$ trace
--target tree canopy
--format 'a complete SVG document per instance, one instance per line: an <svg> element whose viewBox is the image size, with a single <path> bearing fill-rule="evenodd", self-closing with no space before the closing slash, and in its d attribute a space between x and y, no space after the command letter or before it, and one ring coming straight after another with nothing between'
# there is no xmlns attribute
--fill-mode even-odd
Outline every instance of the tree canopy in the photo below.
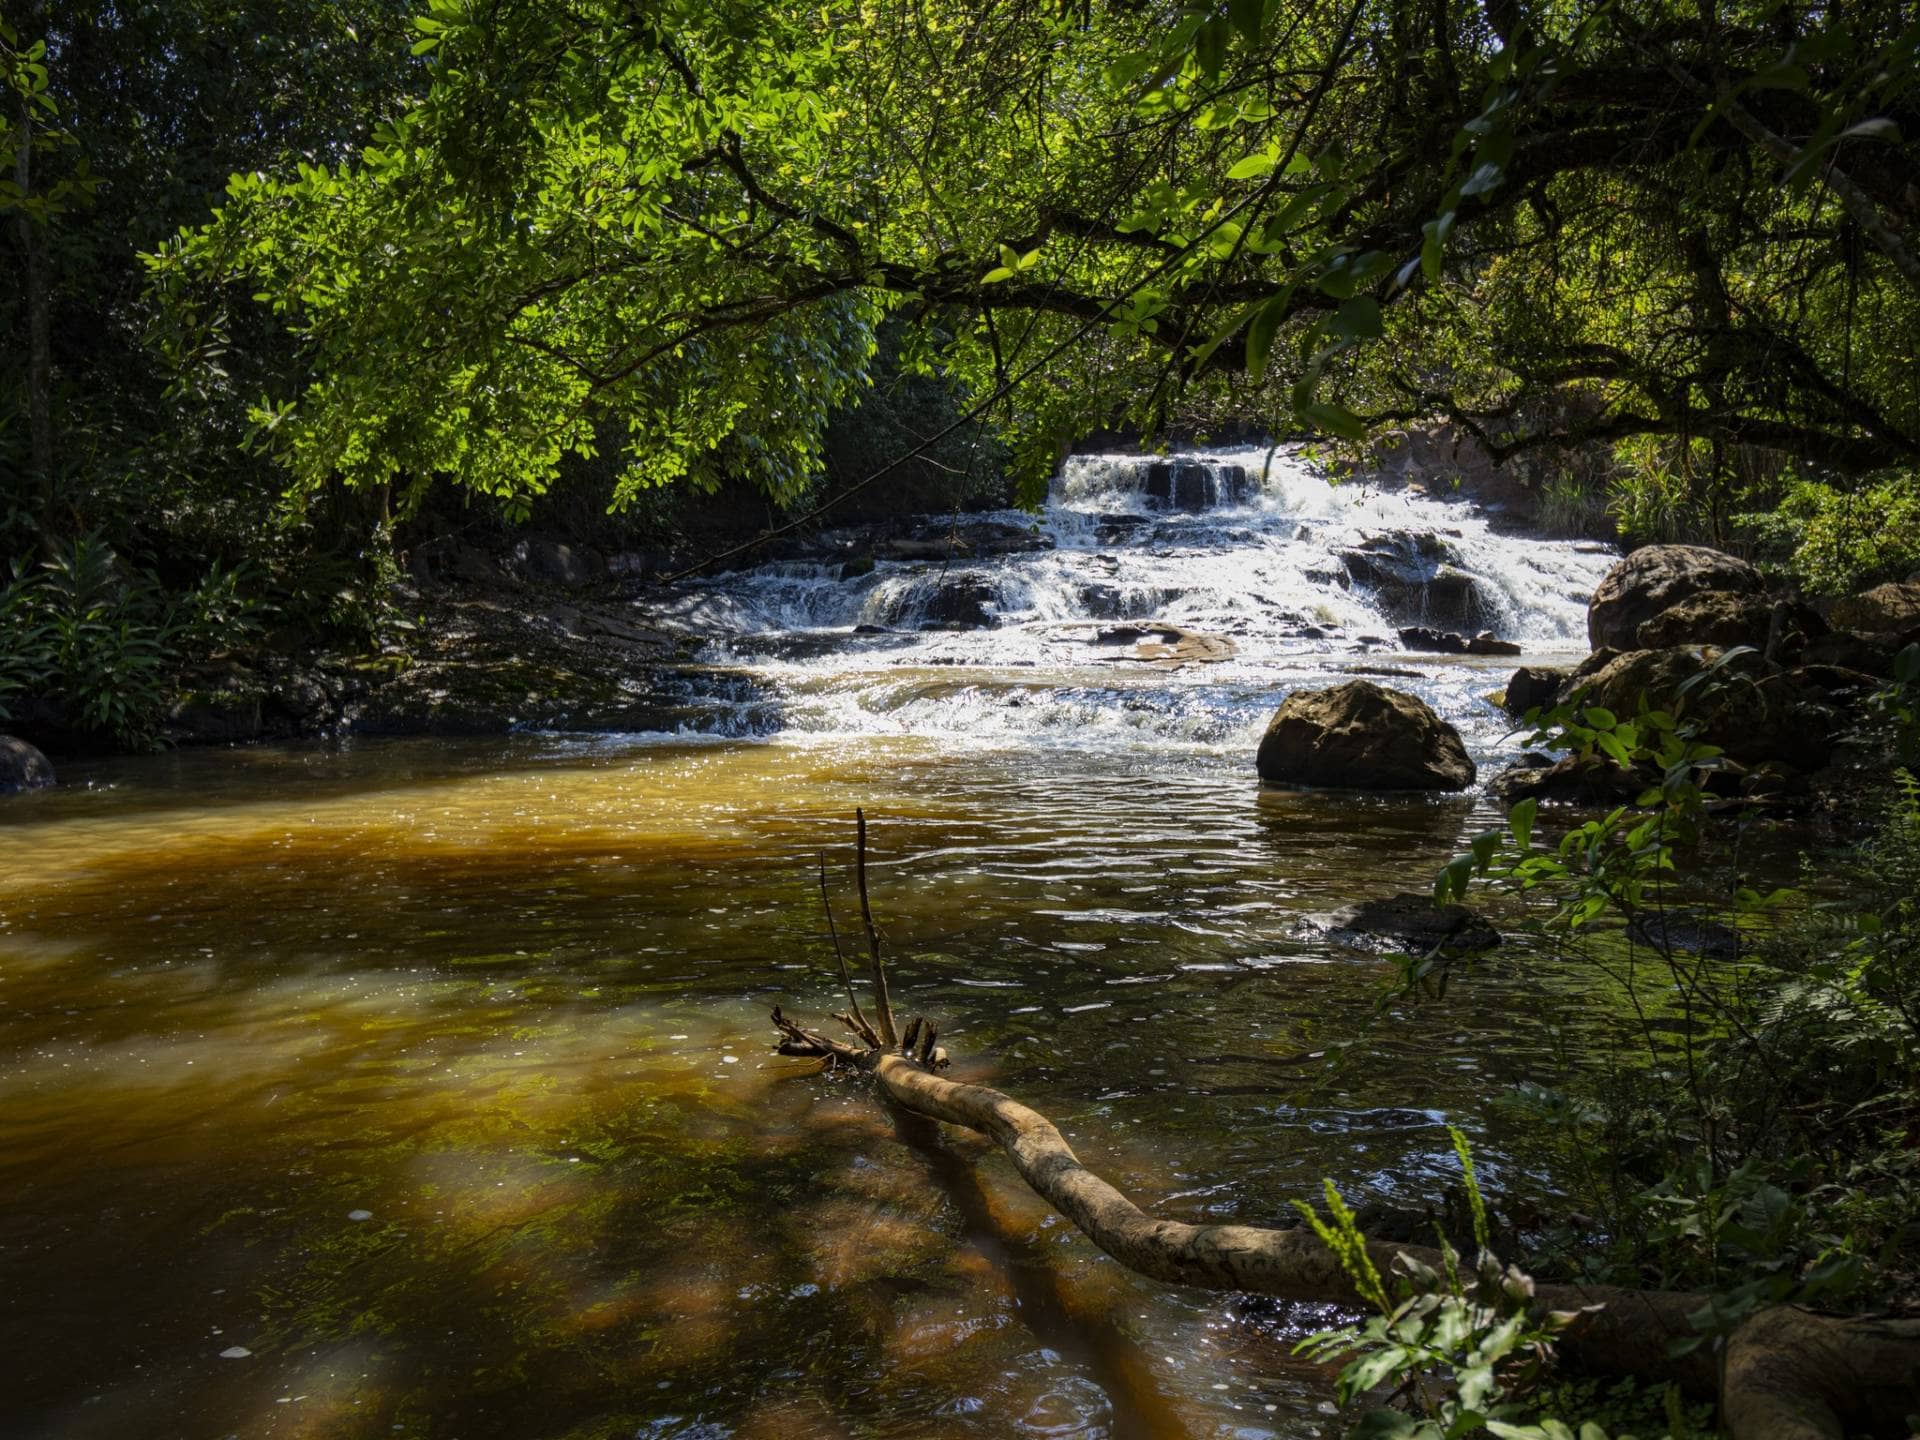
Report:
<svg viewBox="0 0 1920 1440"><path fill-rule="evenodd" d="M1850 471L1912 461L1920 452L1915 78L1920 26L1901 5L1471 4L1437 0L1083 6L948 0L791 5L583 0L564 6L439 0L414 20L428 85L394 111L359 155L236 175L214 223L182 233L151 262L175 300L177 354L190 356L222 291L239 286L299 336L306 375L254 411L306 486L337 476L420 485L442 475L505 497L541 488L567 452L622 446L626 488L745 472L790 494L818 463L821 413L861 384L883 316L914 321L913 364L955 376L1016 442L1031 479L1090 421L1152 425L1172 408L1226 396L1237 411L1347 436L1414 414L1449 413L1503 456L1536 444L1648 434L1767 448Z"/></svg>

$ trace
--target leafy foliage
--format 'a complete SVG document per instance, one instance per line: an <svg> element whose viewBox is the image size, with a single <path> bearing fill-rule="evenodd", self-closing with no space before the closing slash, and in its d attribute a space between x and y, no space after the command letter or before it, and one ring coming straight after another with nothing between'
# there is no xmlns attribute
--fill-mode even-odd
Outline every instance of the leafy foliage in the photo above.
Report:
<svg viewBox="0 0 1920 1440"><path fill-rule="evenodd" d="M110 548L95 537L81 537L35 569L16 574L0 594L0 722L9 718L9 697L24 694L57 706L62 726L107 737L131 749L154 745L178 670L191 659L245 639L255 625L235 572L214 569L187 595L170 600L148 578L130 575Z"/></svg>
<svg viewBox="0 0 1920 1440"><path fill-rule="evenodd" d="M893 4L487 7L437 0L414 24L428 85L353 159L236 176L215 223L180 235L152 260L175 322L169 349L183 365L224 334L225 295L250 293L298 338L311 379L263 391L253 421L307 489L335 477L407 487L445 475L518 505L619 422L626 494L675 479L752 475L775 496L794 494L820 467L820 418L861 384L881 317L898 312L930 337L924 354L988 403L1029 478L1046 472L1060 440L1097 417L1154 426L1187 393L1230 393L1243 411L1353 439L1375 421L1449 412L1500 456L1572 438L1674 437L1718 473L1732 447L1765 446L1841 466L1911 461L1920 450L1920 391L1900 339L1920 324L1920 266L1902 238L1920 27L1889 3L1833 15L1755 1L1699 18L1658 0L1494 14L1475 4L1113 5L1103 13L971 3ZM1566 428L1513 429L1524 400L1558 392L1584 396Z"/></svg>
<svg viewBox="0 0 1920 1440"><path fill-rule="evenodd" d="M1476 875L1522 896L1538 892L1554 902L1540 928L1552 943L1574 950L1619 996L1636 1023L1637 1043L1613 1055L1568 1060L1566 1088L1522 1085L1512 1103L1556 1135L1576 1208L1597 1219L1545 1236L1544 1252L1587 1278L1705 1290L1713 1299L1694 1319L1697 1345L1721 1336L1760 1307L1783 1302L1847 1303L1914 1284L1903 1263L1920 1176L1910 1144L1920 1069L1920 913L1910 899L1920 881L1920 788L1903 772L1878 830L1837 866L1849 881L1830 899L1827 866L1809 870L1803 891L1760 894L1733 874L1716 907L1746 938L1738 962L1687 949L1667 920L1699 915L1714 886L1707 863L1716 824L1707 788L1722 756L1694 737L1716 688L1737 683L1733 650L1660 708L1646 697L1632 721L1580 700L1533 716L1536 743L1598 755L1651 777L1637 804L1571 826L1551 845L1536 840L1540 811L1531 801L1514 807L1507 830L1482 836L1438 877L1436 895L1459 897ZM1879 708L1897 717L1912 682L1900 678L1880 696ZM1920 647L1902 655L1901 676L1920 676Z"/></svg>
<svg viewBox="0 0 1920 1440"><path fill-rule="evenodd" d="M1396 1298L1390 1298L1353 1217L1330 1180L1324 1183L1328 1219L1303 1204L1299 1209L1376 1313L1363 1322L1311 1335L1297 1347L1323 1361L1349 1357L1338 1377L1337 1394L1343 1406L1384 1391L1387 1403L1367 1410L1351 1433L1357 1436L1444 1440L1484 1431L1512 1440L1558 1440L1574 1432L1556 1420L1537 1421L1531 1396L1548 1372L1555 1337L1578 1316L1567 1312L1532 1318L1533 1284L1529 1276L1499 1260L1490 1247L1486 1210L1465 1136L1455 1129L1451 1133L1473 1215L1477 1255L1467 1273L1443 1233L1439 1239L1445 1267L1439 1273L1401 1252L1396 1259ZM1579 1440L1606 1440L1605 1432L1590 1422L1579 1429Z"/></svg>

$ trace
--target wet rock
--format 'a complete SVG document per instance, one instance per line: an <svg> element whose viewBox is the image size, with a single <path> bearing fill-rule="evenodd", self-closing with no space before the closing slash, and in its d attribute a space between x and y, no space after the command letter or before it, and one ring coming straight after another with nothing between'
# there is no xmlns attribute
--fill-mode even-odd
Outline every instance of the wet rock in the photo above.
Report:
<svg viewBox="0 0 1920 1440"><path fill-rule="evenodd" d="M1551 708L1567 677L1567 672L1549 667L1522 666L1517 668L1507 683L1502 703L1506 712L1519 719L1535 708Z"/></svg>
<svg viewBox="0 0 1920 1440"><path fill-rule="evenodd" d="M1556 760L1529 753L1491 780L1489 789L1502 804L1511 805L1530 798L1545 803L1590 806L1610 806L1632 803L1650 786L1658 783L1659 777L1648 768L1622 769L1605 755L1569 756Z"/></svg>
<svg viewBox="0 0 1920 1440"><path fill-rule="evenodd" d="M1105 647L1130 646L1126 653L1112 658L1149 662L1162 668L1177 669L1189 663L1216 663L1232 659L1238 649L1230 639L1167 624L1140 626L1119 626L1097 631L1092 643Z"/></svg>
<svg viewBox="0 0 1920 1440"><path fill-rule="evenodd" d="M1491 632L1484 631L1472 637L1467 643L1466 654L1478 656L1516 656L1522 653L1522 648L1518 643L1499 638Z"/></svg>
<svg viewBox="0 0 1920 1440"><path fill-rule="evenodd" d="M1835 627L1877 635L1911 636L1920 634L1920 583L1911 581L1884 584L1836 603L1831 612Z"/></svg>
<svg viewBox="0 0 1920 1440"><path fill-rule="evenodd" d="M924 623L970 629L994 627L999 621L992 608L995 598L993 587L984 576L968 573L949 576L939 582L925 601Z"/></svg>
<svg viewBox="0 0 1920 1440"><path fill-rule="evenodd" d="M595 549L542 538L527 538L518 542L510 553L510 566L525 579L554 584L569 589L581 589L606 579L610 573L605 557Z"/></svg>
<svg viewBox="0 0 1920 1440"><path fill-rule="evenodd" d="M1243 502L1249 488L1246 472L1242 466L1207 462L1155 460L1148 465L1144 494L1151 505L1158 508L1195 512Z"/></svg>
<svg viewBox="0 0 1920 1440"><path fill-rule="evenodd" d="M1676 910L1662 913L1647 912L1637 915L1629 922L1628 933L1634 940L1659 950L1696 954L1713 959L1736 959L1741 951L1738 933L1730 927L1707 917L1703 912L1692 910Z"/></svg>
<svg viewBox="0 0 1920 1440"><path fill-rule="evenodd" d="M1402 892L1387 898L1364 901L1336 913L1329 922L1328 937L1339 944L1386 953L1410 953L1423 955L1435 950L1462 952L1484 950L1500 944L1501 934L1478 914L1461 905L1436 906L1430 896Z"/></svg>
<svg viewBox="0 0 1920 1440"><path fill-rule="evenodd" d="M964 571L935 572L901 581L890 580L870 593L864 604L860 621L897 629L979 629L997 626L996 595L990 579L984 572Z"/></svg>
<svg viewBox="0 0 1920 1440"><path fill-rule="evenodd" d="M47 758L38 748L25 741L9 735L0 735L0 795L7 795L49 787L56 783L54 770Z"/></svg>
<svg viewBox="0 0 1920 1440"><path fill-rule="evenodd" d="M1256 765L1263 781L1274 784L1363 789L1458 791L1472 785L1477 771L1457 731L1419 699L1360 679L1334 688L1291 694L1275 713L1260 744Z"/></svg>
<svg viewBox="0 0 1920 1440"><path fill-rule="evenodd" d="M1451 632L1441 631L1426 627L1404 627L1396 632L1403 647L1411 651L1458 654L1467 653L1469 642L1467 637Z"/></svg>
<svg viewBox="0 0 1920 1440"><path fill-rule="evenodd" d="M1341 559L1351 582L1371 591L1376 604L1395 621L1410 625L1473 635L1500 622L1501 606L1478 579L1449 563L1454 553L1442 538L1429 532L1400 531L1367 538L1358 547L1342 552Z"/></svg>
<svg viewBox="0 0 1920 1440"><path fill-rule="evenodd" d="M871 574L875 570L876 560L875 554L867 553L841 563L838 572L838 578L843 581L860 578Z"/></svg>
<svg viewBox="0 0 1920 1440"><path fill-rule="evenodd" d="M1183 594L1176 588L1147 586L1122 587L1104 582L1094 582L1079 586L1079 600L1084 613L1095 619L1120 619L1149 617L1159 612Z"/></svg>
<svg viewBox="0 0 1920 1440"><path fill-rule="evenodd" d="M1744 561L1708 547L1685 545L1654 545L1637 550L1611 569L1595 590L1588 607L1589 639L1593 647L1636 648L1640 626L1692 596L1712 591L1757 595L1764 587L1758 571Z"/></svg>

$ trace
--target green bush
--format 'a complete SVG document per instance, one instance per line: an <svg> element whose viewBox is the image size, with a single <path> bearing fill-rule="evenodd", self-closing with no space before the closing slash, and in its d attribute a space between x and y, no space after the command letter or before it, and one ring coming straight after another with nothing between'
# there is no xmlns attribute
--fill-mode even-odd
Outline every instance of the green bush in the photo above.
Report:
<svg viewBox="0 0 1920 1440"><path fill-rule="evenodd" d="M1752 539L1760 556L1795 577L1809 593L1826 596L1851 593L1885 581L1902 578L1920 568L1920 477L1910 471L1885 474L1853 491L1842 491L1816 480L1795 480L1774 509L1738 517L1740 526Z"/></svg>
<svg viewBox="0 0 1920 1440"><path fill-rule="evenodd" d="M79 538L36 567L19 566L0 594L0 722L11 718L13 705L26 698L56 707L66 727L78 733L107 737L125 748L152 748L182 666L250 635L254 625L238 572L214 568L197 587L170 599L150 577L126 569L110 546L91 536Z"/></svg>

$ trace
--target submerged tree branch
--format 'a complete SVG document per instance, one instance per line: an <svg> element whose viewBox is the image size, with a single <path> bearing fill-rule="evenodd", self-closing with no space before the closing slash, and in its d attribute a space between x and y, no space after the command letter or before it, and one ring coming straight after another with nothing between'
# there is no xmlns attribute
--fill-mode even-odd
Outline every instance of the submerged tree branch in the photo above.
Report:
<svg viewBox="0 0 1920 1440"><path fill-rule="evenodd" d="M1720 1351L1699 1344L1676 1357L1673 1342L1700 1338L1692 1317L1710 1304L1706 1294L1543 1283L1533 1293L1541 1312L1579 1312L1557 1343L1562 1355L1587 1371L1678 1383L1693 1394L1718 1397L1725 1430L1737 1440L1842 1440L1851 1433L1906 1434L1905 1419L1920 1392L1920 1319L1827 1316L1789 1305L1774 1306L1745 1321ZM948 1057L933 1045L932 1024L916 1017L903 1045L852 1045L804 1028L774 1009L778 1054L820 1058L870 1075L883 1098L916 1115L974 1130L997 1143L1026 1183L1107 1254L1138 1274L1170 1284L1266 1295L1292 1301L1361 1306L1363 1299L1333 1253L1310 1230L1191 1224L1154 1217L1081 1163L1056 1126L1043 1115L998 1090L940 1076ZM1438 1272L1446 1265L1439 1250L1370 1240L1367 1251L1381 1274L1392 1273L1400 1256ZM884 971L866 902L863 813L858 816L861 892L877 992L885 997ZM891 1014L883 1007L881 1021L891 1037Z"/></svg>

